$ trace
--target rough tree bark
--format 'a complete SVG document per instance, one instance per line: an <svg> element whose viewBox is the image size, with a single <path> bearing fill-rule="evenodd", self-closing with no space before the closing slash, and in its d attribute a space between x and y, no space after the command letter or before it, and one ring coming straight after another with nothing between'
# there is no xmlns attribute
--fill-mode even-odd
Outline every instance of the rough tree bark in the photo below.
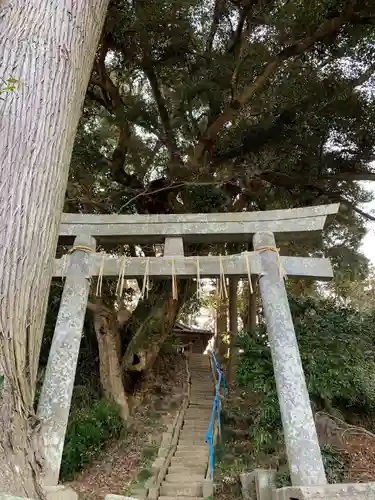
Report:
<svg viewBox="0 0 375 500"><path fill-rule="evenodd" d="M1 173L0 182L0 260L2 267L0 278L1 315L0 320L0 378L3 382L0 395L0 491L36 498L40 496L39 479L40 468L36 455L33 427L33 403L38 363L52 267L75 133L101 30L109 0L88 0L84 2L33 0L26 1L1 1L0 20L0 82L6 82L10 77L16 81L16 90L5 91L2 83L0 106L1 127L0 140Z"/></svg>
<svg viewBox="0 0 375 500"><path fill-rule="evenodd" d="M147 370L151 368L155 361L163 344L170 333L177 319L180 310L182 306L194 291L191 280L180 280L178 283L178 300L173 300L171 296L171 281L154 282L153 288L150 292L149 297L140 303L135 310L129 322L128 335L130 340L123 358L122 364L124 370ZM134 363L135 356L140 360L139 364Z"/></svg>
<svg viewBox="0 0 375 500"><path fill-rule="evenodd" d="M130 415L129 402L124 388L121 364L121 340L119 328L123 326L131 316L131 312L126 310L121 311L121 320L119 315L113 310L100 303L89 303L88 308L94 313L94 325L99 351L100 379L102 388L106 398L111 399L117 403L120 409L123 420L128 422Z"/></svg>
<svg viewBox="0 0 375 500"><path fill-rule="evenodd" d="M238 334L238 321L237 298L237 292L239 280L237 277L229 278L229 285L228 289L229 301L229 319L230 341L230 354L228 367L227 374L228 383L229 385L235 381L236 370L238 358L238 349L236 345Z"/></svg>
<svg viewBox="0 0 375 500"><path fill-rule="evenodd" d="M98 344L100 364L100 380L103 391L106 397L113 400L119 405L123 419L129 422L133 407L133 399L132 394L126 392L124 385L124 372L147 371L152 367L164 342L170 333L176 321L181 307L191 292L191 288L186 281L180 287L178 300L172 300L170 282L161 282L156 284L147 299L141 300L133 314L125 308L121 309L117 312L114 308L109 307L97 299L96 302L88 302L88 309L94 314L94 327ZM122 343L130 337L124 356L122 356ZM128 334L122 338L120 331L125 330Z"/></svg>
<svg viewBox="0 0 375 500"><path fill-rule="evenodd" d="M248 283L245 281L243 293L244 295L244 301L245 305L241 317L243 324L243 329L248 332L254 331L257 325L257 297L256 293L257 285L257 280L255 276L251 277L253 293L251 295Z"/></svg>

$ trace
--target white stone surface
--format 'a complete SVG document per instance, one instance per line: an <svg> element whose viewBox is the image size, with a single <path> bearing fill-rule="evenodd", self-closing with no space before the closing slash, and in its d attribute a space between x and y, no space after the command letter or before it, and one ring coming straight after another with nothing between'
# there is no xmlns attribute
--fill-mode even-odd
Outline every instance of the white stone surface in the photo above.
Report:
<svg viewBox="0 0 375 500"><path fill-rule="evenodd" d="M290 487L272 490L272 500L375 500L375 483L370 483L356 484L334 484L318 487Z"/></svg>

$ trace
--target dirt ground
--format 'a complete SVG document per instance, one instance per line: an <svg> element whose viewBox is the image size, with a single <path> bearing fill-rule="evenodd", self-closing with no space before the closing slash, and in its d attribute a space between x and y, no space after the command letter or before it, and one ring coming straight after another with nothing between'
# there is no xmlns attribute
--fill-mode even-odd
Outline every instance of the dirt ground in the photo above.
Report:
<svg viewBox="0 0 375 500"><path fill-rule="evenodd" d="M167 425L171 424L182 403L186 389L186 367L184 357L173 355L165 355L159 359L149 376L142 386L142 401L132 417L132 424L129 430L121 440L110 443L89 468L85 470L73 481L69 483L77 492L81 500L102 500L106 494L128 494L132 484L139 482L137 478L140 472L148 467L156 454L161 441L161 436Z"/></svg>

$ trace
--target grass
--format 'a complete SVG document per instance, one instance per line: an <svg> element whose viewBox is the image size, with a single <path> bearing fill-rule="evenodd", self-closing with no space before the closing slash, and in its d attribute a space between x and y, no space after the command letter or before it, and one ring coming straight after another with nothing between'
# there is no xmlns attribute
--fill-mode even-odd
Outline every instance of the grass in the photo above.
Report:
<svg viewBox="0 0 375 500"><path fill-rule="evenodd" d="M92 463L100 451L107 445L110 440L119 438L126 433L126 428L118 407L115 403L104 399L92 402L89 406L74 411L70 416L64 446L61 469L60 479L64 481L73 480L76 474Z"/></svg>

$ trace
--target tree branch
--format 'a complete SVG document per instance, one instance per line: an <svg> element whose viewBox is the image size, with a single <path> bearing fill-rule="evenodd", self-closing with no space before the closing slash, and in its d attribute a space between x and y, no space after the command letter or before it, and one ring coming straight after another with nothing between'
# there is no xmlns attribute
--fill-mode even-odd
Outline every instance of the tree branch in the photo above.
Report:
<svg viewBox="0 0 375 500"><path fill-rule="evenodd" d="M175 137L168 111L164 98L160 90L158 79L153 66L153 61L146 57L145 58L143 69L150 83L157 106L166 137L166 144L171 158L172 168L176 163L181 166L182 160L177 146Z"/></svg>
<svg viewBox="0 0 375 500"><path fill-rule="evenodd" d="M238 78L242 64L246 58L246 39L249 34L249 26L244 30L244 26L247 15L251 5L250 3L246 6L245 6L241 14L237 28L234 37L232 46L228 49L228 53L233 51L235 58L235 65L231 80L232 88L232 98L235 94L236 90Z"/></svg>
<svg viewBox="0 0 375 500"><path fill-rule="evenodd" d="M224 126L233 119L240 108L244 105L248 103L255 94L264 89L269 80L276 72L283 62L291 58L295 57L312 48L314 44L328 36L338 32L353 16L354 10L355 0L349 0L343 12L338 16L323 22L312 35L305 38L285 48L272 60L266 64L263 70L258 76L253 83L247 86L240 95L235 96L231 103L212 124L208 127L196 146L191 157L191 161L194 167L198 167L206 150L211 149L217 136Z"/></svg>
<svg viewBox="0 0 375 500"><path fill-rule="evenodd" d="M124 104L121 97L119 89L113 82L106 70L105 61L108 49L104 39L103 41L95 65L98 75L98 79L92 79L103 91L103 99L106 100L104 96L107 94L110 100L111 112L115 115L119 129L119 138L115 149L112 156L111 167L114 180L125 185L129 185L129 175L124 172L124 165L129 146L129 142L132 132L131 128L127 120Z"/></svg>
<svg viewBox="0 0 375 500"><path fill-rule="evenodd" d="M375 216L368 213L359 208L354 202L350 200L340 191L332 192L328 191L323 187L314 184L310 182L306 182L305 178L297 176L291 176L278 172L265 172L258 177L278 187L282 187L288 190L291 186L295 187L297 185L306 189L314 190L319 193L319 196L324 195L331 199L342 203L359 214L360 215L368 220L375 221Z"/></svg>
<svg viewBox="0 0 375 500"><path fill-rule="evenodd" d="M323 179L337 181L375 181L375 172L343 172L335 174L322 176Z"/></svg>
<svg viewBox="0 0 375 500"><path fill-rule="evenodd" d="M356 212L363 217L368 220L375 221L375 215L372 215L366 212L361 209L356 205L352 202L348 200L344 197L342 195L341 202L348 206L348 208L349 208Z"/></svg>
<svg viewBox="0 0 375 500"><path fill-rule="evenodd" d="M206 48L206 53L211 53L214 39L220 22L223 15L226 9L225 4L225 0L215 0L214 12L209 34L207 39Z"/></svg>

